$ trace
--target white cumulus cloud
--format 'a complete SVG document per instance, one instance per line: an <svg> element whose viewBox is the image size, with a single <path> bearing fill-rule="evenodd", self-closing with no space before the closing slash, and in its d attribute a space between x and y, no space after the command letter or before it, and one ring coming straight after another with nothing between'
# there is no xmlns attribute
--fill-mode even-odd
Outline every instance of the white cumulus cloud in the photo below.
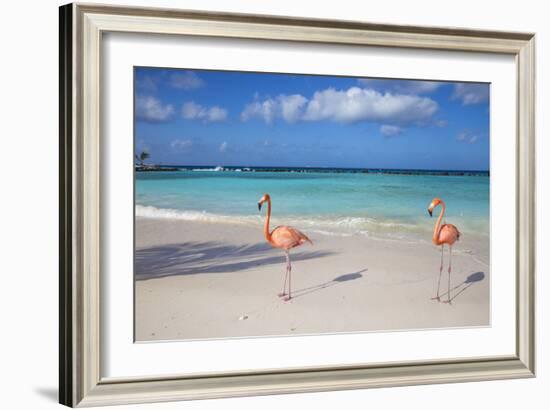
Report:
<svg viewBox="0 0 550 410"><path fill-rule="evenodd" d="M331 88L315 92L311 100L299 94L291 95L280 95L276 98L269 98L262 101L258 99L247 105L241 114L241 120L246 121L253 118L261 118L268 124L279 118L288 122L305 121L319 121L323 120L346 123L365 121L380 122L397 124L414 123L421 123L429 120L438 109L438 104L430 98L404 94L382 93L375 90L356 87L352 87L346 90L339 90Z"/></svg>
<svg viewBox="0 0 550 410"><path fill-rule="evenodd" d="M175 72L170 76L169 81L170 85L175 88L187 90L199 88L203 86L204 82L198 75L191 71Z"/></svg>
<svg viewBox="0 0 550 410"><path fill-rule="evenodd" d="M472 144L476 143L479 139L481 137L477 134L473 134L471 131L465 130L467 131L462 131L457 134L456 139L457 141L465 143Z"/></svg>
<svg viewBox="0 0 550 410"><path fill-rule="evenodd" d="M290 123L300 120L304 110L307 100L304 96L297 94L292 95L280 95L275 98L268 98L261 102L257 97L255 101L247 105L241 114L241 120L246 121L252 118L262 118L266 123L270 123L276 118L281 118Z"/></svg>
<svg viewBox="0 0 550 410"><path fill-rule="evenodd" d="M173 106L169 104L164 104L157 98L150 96L142 96L136 98L136 119L149 122L161 122L169 120L172 116L174 112Z"/></svg>
<svg viewBox="0 0 550 410"><path fill-rule="evenodd" d="M346 90L338 90L331 88L316 92L309 102L304 116L304 120L314 121L319 120L329 120L346 123L364 121L402 123L419 122L429 119L438 109L438 104L430 98L408 95L386 93L382 94L376 90L353 87Z"/></svg>
<svg viewBox="0 0 550 410"><path fill-rule="evenodd" d="M444 82L437 81L415 80L378 79L371 79L365 78L363 79L358 79L359 84L371 88L383 91L390 91L405 94L424 94L431 93L437 90Z"/></svg>
<svg viewBox="0 0 550 410"><path fill-rule="evenodd" d="M219 151L223 153L224 152L226 152L228 145L228 143L224 141L219 147Z"/></svg>
<svg viewBox="0 0 550 410"><path fill-rule="evenodd" d="M205 107L192 101L185 103L182 108L182 114L183 118L190 120L201 120L207 122L217 122L224 121L227 117L227 110L224 109L217 106Z"/></svg>
<svg viewBox="0 0 550 410"><path fill-rule="evenodd" d="M452 99L458 99L462 101L463 105L477 104L482 103L488 101L489 97L489 84L465 83L458 83L460 84L455 84L452 96Z"/></svg>

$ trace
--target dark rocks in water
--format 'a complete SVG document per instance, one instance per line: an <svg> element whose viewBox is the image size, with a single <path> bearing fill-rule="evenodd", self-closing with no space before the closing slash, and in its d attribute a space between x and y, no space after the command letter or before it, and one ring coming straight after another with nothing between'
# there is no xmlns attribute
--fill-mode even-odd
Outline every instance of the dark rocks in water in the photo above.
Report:
<svg viewBox="0 0 550 410"><path fill-rule="evenodd" d="M142 165L136 165L135 167L135 171L138 172L156 172L163 171L161 172L168 171L179 171L179 168L171 167L165 167L153 165L146 165L140 166Z"/></svg>
<svg viewBox="0 0 550 410"><path fill-rule="evenodd" d="M401 175L458 176L483 176L490 177L489 171L475 171L459 170L455 171L441 170L425 170L403 169L365 168L321 168L309 167L305 168L291 167L245 167L230 166L226 167L216 167L215 171L250 172L291 173L351 173L374 174ZM199 170L211 171L215 167L209 166L190 166L186 165L178 166L146 165L135 165L136 172L150 172L183 171L201 171Z"/></svg>

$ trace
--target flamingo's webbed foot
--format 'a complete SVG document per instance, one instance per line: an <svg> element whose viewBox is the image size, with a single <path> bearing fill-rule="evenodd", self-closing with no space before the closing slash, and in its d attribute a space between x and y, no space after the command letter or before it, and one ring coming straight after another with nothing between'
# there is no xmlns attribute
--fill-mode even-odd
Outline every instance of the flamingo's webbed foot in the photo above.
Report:
<svg viewBox="0 0 550 410"><path fill-rule="evenodd" d="M452 300L451 299L441 302L447 304L452 305Z"/></svg>
<svg viewBox="0 0 550 410"><path fill-rule="evenodd" d="M432 297L431 300L438 300L436 301L441 302L441 298L438 296L434 296L436 297Z"/></svg>
<svg viewBox="0 0 550 410"><path fill-rule="evenodd" d="M286 293L285 292L281 292L277 294L278 297L282 297L286 296Z"/></svg>
<svg viewBox="0 0 550 410"><path fill-rule="evenodd" d="M290 301L291 300L291 296L287 295L289 296L284 297L283 301L284 300L286 302Z"/></svg>

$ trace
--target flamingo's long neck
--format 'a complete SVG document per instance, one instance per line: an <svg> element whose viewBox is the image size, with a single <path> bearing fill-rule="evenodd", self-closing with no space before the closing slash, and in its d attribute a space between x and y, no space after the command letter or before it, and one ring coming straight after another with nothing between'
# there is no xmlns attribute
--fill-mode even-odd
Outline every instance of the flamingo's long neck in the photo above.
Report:
<svg viewBox="0 0 550 410"><path fill-rule="evenodd" d="M440 244L439 235L441 223L442 220L445 212L445 204L442 200L441 204L441 208L442 208L434 228L433 236L432 240L434 244L438 245Z"/></svg>
<svg viewBox="0 0 550 410"><path fill-rule="evenodd" d="M267 201L267 215L264 227L264 235L267 241L270 242L271 242L271 234L269 228L271 212L271 201L269 198Z"/></svg>

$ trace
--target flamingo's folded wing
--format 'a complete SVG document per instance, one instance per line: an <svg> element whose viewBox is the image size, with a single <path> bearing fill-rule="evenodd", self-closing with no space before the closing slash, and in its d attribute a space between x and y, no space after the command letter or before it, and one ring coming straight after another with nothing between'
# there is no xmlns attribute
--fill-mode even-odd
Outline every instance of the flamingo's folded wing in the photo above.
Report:
<svg viewBox="0 0 550 410"><path fill-rule="evenodd" d="M303 244L305 241L312 243L312 241L303 233L297 229L289 226L278 226L271 232L272 241L279 247L287 249L290 249Z"/></svg>

